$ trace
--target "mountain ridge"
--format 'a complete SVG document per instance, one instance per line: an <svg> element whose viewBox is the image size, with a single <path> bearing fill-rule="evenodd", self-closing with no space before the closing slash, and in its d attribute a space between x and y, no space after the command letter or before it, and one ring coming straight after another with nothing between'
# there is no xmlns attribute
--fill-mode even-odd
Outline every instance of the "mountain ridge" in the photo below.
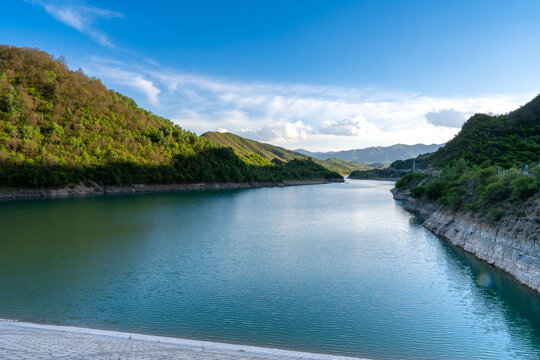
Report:
<svg viewBox="0 0 540 360"><path fill-rule="evenodd" d="M403 160L423 154L434 152L445 144L418 144L410 145L398 143L390 146L378 146L347 150L323 152L313 152L303 149L296 149L295 151L323 160L333 157L348 161L353 161L365 163L384 163L388 164L397 160Z"/></svg>

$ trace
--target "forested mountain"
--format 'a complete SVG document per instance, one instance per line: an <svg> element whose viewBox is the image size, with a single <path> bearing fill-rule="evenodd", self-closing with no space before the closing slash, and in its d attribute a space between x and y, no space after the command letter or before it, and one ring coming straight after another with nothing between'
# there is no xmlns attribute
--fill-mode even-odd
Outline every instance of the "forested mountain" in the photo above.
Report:
<svg viewBox="0 0 540 360"><path fill-rule="evenodd" d="M288 150L281 147L256 141L241 137L232 133L208 132L202 135L202 136L220 145L232 148L245 162L259 165L261 164L285 162L295 159L310 159L310 155ZM361 163L332 158L323 160L312 158L314 162L332 171L338 172L342 174L348 174L353 171L358 170L368 170L374 167Z"/></svg>
<svg viewBox="0 0 540 360"><path fill-rule="evenodd" d="M248 139L229 132L224 133L220 132L207 132L201 135L201 136L223 146L232 148L238 155L248 158L255 154L256 154L263 158L264 160L271 161L275 159L285 162L298 158L308 158L305 155L293 152L283 148L276 146Z"/></svg>
<svg viewBox="0 0 540 360"><path fill-rule="evenodd" d="M44 51L1 45L0 50L0 186L10 187L17 186L47 187L92 181L102 184L220 182L267 181L280 181L289 179L340 178L339 174L331 172L308 160L291 161L284 164L260 164L246 163L232 151L184 129L163 118L141 108L131 99L105 87L98 79L88 77L81 72L69 70L61 59L55 59Z"/></svg>
<svg viewBox="0 0 540 360"><path fill-rule="evenodd" d="M430 162L433 166L442 167L463 158L468 164L479 165L484 163L508 168L516 165L535 164L540 161L540 95L518 109L506 115L492 116L484 114L477 114L470 118L463 126L460 132L443 147L430 156Z"/></svg>
<svg viewBox="0 0 540 360"><path fill-rule="evenodd" d="M394 161L398 160L402 160L415 157L421 154L430 153L435 151L440 148L443 144L430 144L432 145L419 144L413 145L397 144L392 146L382 147L370 147L361 149L357 149L333 152L311 152L302 149L294 150L296 151L323 160L331 158L336 158L348 161L352 161L364 163L384 163L389 164Z"/></svg>
<svg viewBox="0 0 540 360"><path fill-rule="evenodd" d="M420 164L428 171L409 172L414 159L393 162L387 171L395 171L401 174L406 173L396 184L397 189L408 190L412 197L432 201L455 210L467 210L486 215L494 222L507 214L520 217L527 215L524 210L529 208L534 217L540 194L540 96L536 96L532 101L518 109L505 115L493 116L482 114L476 114L469 119L458 134L443 147L434 153L415 158L413 163Z"/></svg>

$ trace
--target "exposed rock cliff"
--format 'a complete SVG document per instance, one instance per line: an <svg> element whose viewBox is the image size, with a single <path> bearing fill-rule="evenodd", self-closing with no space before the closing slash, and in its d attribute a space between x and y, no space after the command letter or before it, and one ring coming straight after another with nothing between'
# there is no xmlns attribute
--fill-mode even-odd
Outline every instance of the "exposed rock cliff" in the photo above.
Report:
<svg viewBox="0 0 540 360"><path fill-rule="evenodd" d="M435 204L412 200L407 194L393 189L394 199L399 200L406 200L405 209L413 213L425 216L424 227L483 260L507 272L516 278L521 283L535 290L540 293L540 206L538 202L530 201L525 208L524 215L519 218L513 215L508 216L496 222L491 223L465 212L455 212L439 208Z"/></svg>

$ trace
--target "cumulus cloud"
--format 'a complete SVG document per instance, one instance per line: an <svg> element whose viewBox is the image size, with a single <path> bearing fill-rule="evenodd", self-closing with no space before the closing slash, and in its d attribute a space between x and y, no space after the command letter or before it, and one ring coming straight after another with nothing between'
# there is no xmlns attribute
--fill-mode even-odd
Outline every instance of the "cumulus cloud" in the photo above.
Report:
<svg viewBox="0 0 540 360"><path fill-rule="evenodd" d="M443 110L433 111L429 112L424 115L427 121L432 124L436 126L442 126L447 127L460 128L467 119L467 114L453 109L441 109Z"/></svg>
<svg viewBox="0 0 540 360"><path fill-rule="evenodd" d="M352 118L336 121L322 121L319 126L318 131L320 134L324 134L342 136L355 136L360 135L363 133L371 133L377 129L373 124L368 123L363 116L357 116L356 118Z"/></svg>
<svg viewBox="0 0 540 360"><path fill-rule="evenodd" d="M310 126L305 125L301 120L293 123L289 122L266 125L255 130L245 129L237 129L235 133L255 140L266 141L273 141L279 143L286 143L295 142L301 139L305 139L312 130Z"/></svg>
<svg viewBox="0 0 540 360"><path fill-rule="evenodd" d="M156 86L155 81L149 80L148 76L139 72L135 69L132 71L125 70L121 68L121 64L116 64L109 61L99 62L89 66L85 66L84 69L85 73L93 74L97 74L104 80L114 82L115 84L126 85L145 95L150 104L156 106L160 106L159 95L162 91Z"/></svg>
<svg viewBox="0 0 540 360"><path fill-rule="evenodd" d="M76 1L32 0L31 3L43 7L46 12L57 20L67 25L88 36L95 41L104 46L114 48L115 46L109 39L95 24L99 18L103 18L107 19L115 17L124 17L122 13L118 12L86 5L84 3Z"/></svg>
<svg viewBox="0 0 540 360"><path fill-rule="evenodd" d="M141 75L137 74L132 79L126 79L126 83L136 88L147 96L150 102L154 105L158 105L159 101L158 100L158 96L161 92L151 81L144 79Z"/></svg>
<svg viewBox="0 0 540 360"><path fill-rule="evenodd" d="M84 67L85 72L103 79L104 83L113 88L118 84L131 86L145 95L143 106L156 106L157 113L170 118L183 127L200 133L224 129L255 140L277 143L285 147L304 147L315 150L345 149L397 143L443 143L456 134L466 115L481 112L503 113L515 109L534 96L534 94L500 94L471 97L436 97L407 92L389 91L382 89L365 89L280 83L240 82L197 74L189 74L153 65L137 63L126 63L120 64L102 59L93 59L92 65Z"/></svg>

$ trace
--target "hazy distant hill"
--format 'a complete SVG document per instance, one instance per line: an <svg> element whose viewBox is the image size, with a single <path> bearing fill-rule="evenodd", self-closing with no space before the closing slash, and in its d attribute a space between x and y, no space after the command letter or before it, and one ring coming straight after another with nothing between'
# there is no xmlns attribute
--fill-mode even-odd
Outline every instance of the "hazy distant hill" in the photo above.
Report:
<svg viewBox="0 0 540 360"><path fill-rule="evenodd" d="M294 150L297 152L301 153L323 160L331 158L336 158L348 161L352 161L364 163L390 163L397 160L402 160L415 157L421 154L430 153L439 149L444 144L433 144L429 145L421 144L411 145L397 144L392 146L382 147L371 147L360 149L355 149L343 151L331 152L312 152L302 149Z"/></svg>
<svg viewBox="0 0 540 360"><path fill-rule="evenodd" d="M219 145L232 148L245 162L261 165L272 162L287 162L291 160L299 158L304 159L312 158L317 163L330 170L338 172L342 174L348 174L353 171L358 170L367 170L373 168L365 164L334 158L329 158L321 160L313 156L285 149L281 147L244 138L233 133L207 132L200 136L210 140Z"/></svg>

